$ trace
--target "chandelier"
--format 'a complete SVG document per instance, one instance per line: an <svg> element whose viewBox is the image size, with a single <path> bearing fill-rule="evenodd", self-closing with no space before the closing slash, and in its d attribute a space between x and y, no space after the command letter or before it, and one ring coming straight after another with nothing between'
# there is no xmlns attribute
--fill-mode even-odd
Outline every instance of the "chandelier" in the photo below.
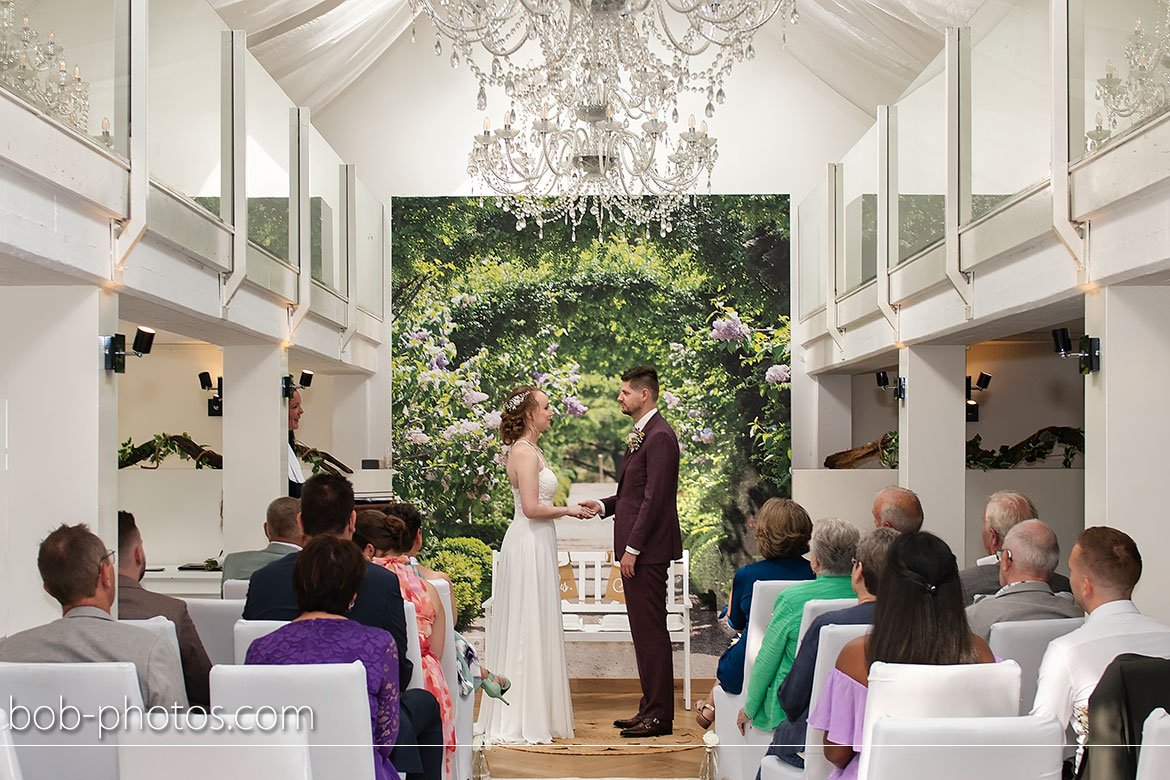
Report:
<svg viewBox="0 0 1170 780"><path fill-rule="evenodd" d="M680 97L697 95L709 120L726 98L725 81L734 64L754 56L752 39L757 29L781 11L785 24L798 21L793 0L411 0L412 10L425 12L437 32L434 53L443 55L443 38L451 43L450 66L465 64L477 83L476 107L483 112L488 108L488 89L502 90L508 101L502 128L474 135L467 172L516 214L519 230L531 219L539 224L563 217L575 226L587 215L640 225L656 219L664 231L670 228L668 216L706 173L708 181L717 156L716 139L692 121L678 132Z"/></svg>
<svg viewBox="0 0 1170 780"><path fill-rule="evenodd" d="M1096 114L1096 127L1086 132L1089 151L1094 151L1104 145L1119 125L1119 120L1132 119L1134 124L1144 121L1164 111L1170 104L1168 93L1170 86L1170 5L1164 0L1157 1L1161 17L1152 35L1147 33L1140 18L1136 20L1134 32L1127 36L1123 52L1128 70L1126 78L1122 79L1112 61L1107 61L1104 76L1096 80L1095 98L1103 103L1106 115Z"/></svg>
<svg viewBox="0 0 1170 780"><path fill-rule="evenodd" d="M64 50L51 32L43 42L37 32L31 28L27 16L18 24L15 0L0 0L0 85L22 97L55 119L83 133L88 133L89 84L81 79L80 68L76 67L69 74L64 57ZM104 131L103 140L110 138L108 120L103 123Z"/></svg>

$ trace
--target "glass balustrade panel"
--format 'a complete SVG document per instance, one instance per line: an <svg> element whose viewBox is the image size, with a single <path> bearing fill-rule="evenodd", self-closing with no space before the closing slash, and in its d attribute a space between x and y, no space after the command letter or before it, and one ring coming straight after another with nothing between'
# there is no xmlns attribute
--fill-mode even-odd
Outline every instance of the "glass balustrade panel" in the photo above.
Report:
<svg viewBox="0 0 1170 780"><path fill-rule="evenodd" d="M289 114L294 105L272 78L250 53L245 58L245 116L247 141L246 158L246 190L248 206L248 239L276 257L288 262L290 258L289 247L290 151L293 120Z"/></svg>
<svg viewBox="0 0 1170 780"><path fill-rule="evenodd" d="M971 73L971 220L977 219L1020 192L1047 178L1050 171L1050 101L1049 0L998 0L986 3L970 22L973 40L970 53Z"/></svg>
<svg viewBox="0 0 1170 780"><path fill-rule="evenodd" d="M898 221L899 236L897 257L890 260L895 263L901 263L942 240L945 233L946 152L946 100L944 54L940 52L938 56L897 103L896 114Z"/></svg>
<svg viewBox="0 0 1170 780"><path fill-rule="evenodd" d="M383 273L384 257L384 214L383 205L359 179L356 184L356 258L357 288L355 292L358 306L369 313L379 317L383 317L384 279Z"/></svg>
<svg viewBox="0 0 1170 780"><path fill-rule="evenodd" d="M309 205L311 274L313 279L344 296L348 294L348 281L345 240L345 184L342 160L316 129L310 126L308 134L310 150L309 177L310 200Z"/></svg>
<svg viewBox="0 0 1170 780"><path fill-rule="evenodd" d="M797 210L798 227L799 275L799 316L803 319L826 304L826 290L828 254L829 205L827 201L828 183L824 178L811 193L802 201Z"/></svg>
<svg viewBox="0 0 1170 780"><path fill-rule="evenodd" d="M839 292L847 292L876 278L878 140L876 123L861 138L841 161L843 239L837 253Z"/></svg>
<svg viewBox="0 0 1170 780"><path fill-rule="evenodd" d="M151 177L190 199L215 217L230 221L230 201L224 202L223 158L223 101L224 34L229 29L205 0L149 0L149 164Z"/></svg>
<svg viewBox="0 0 1170 780"><path fill-rule="evenodd" d="M128 103L126 99L129 69L128 50L118 44L120 27L126 26L129 0L44 0L28 3L15 0L0 0L0 87L14 94L72 130L90 138L123 157L128 155Z"/></svg>
<svg viewBox="0 0 1170 780"><path fill-rule="evenodd" d="M1074 160L1108 145L1134 128L1164 113L1170 105L1170 5L1164 0L1097 0L1083 3L1083 29L1076 27L1077 18L1070 14L1070 157ZM1083 63L1078 62L1077 52L1083 52Z"/></svg>

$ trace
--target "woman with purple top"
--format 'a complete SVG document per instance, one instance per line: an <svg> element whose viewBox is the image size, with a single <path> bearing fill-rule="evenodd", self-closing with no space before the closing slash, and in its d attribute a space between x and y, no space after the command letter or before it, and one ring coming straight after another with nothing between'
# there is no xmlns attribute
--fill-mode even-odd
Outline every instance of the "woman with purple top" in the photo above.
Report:
<svg viewBox="0 0 1170 780"><path fill-rule="evenodd" d="M294 664L362 662L365 667L372 726L376 780L398 780L398 774L391 762L390 755L398 736L400 695L397 646L389 632L357 623L345 617L356 596L366 570L366 562L357 546L351 541L327 535L313 537L298 556L294 567L293 582L300 615L290 623L253 642L246 655L246 664Z"/></svg>
<svg viewBox="0 0 1170 780"><path fill-rule="evenodd" d="M873 662L947 665L995 662L987 643L969 631L956 559L944 541L929 532L901 534L890 546L874 614L872 633L845 644L808 719L808 727L825 731L824 756L836 767L829 780L850 780L857 777L868 687L869 668Z"/></svg>

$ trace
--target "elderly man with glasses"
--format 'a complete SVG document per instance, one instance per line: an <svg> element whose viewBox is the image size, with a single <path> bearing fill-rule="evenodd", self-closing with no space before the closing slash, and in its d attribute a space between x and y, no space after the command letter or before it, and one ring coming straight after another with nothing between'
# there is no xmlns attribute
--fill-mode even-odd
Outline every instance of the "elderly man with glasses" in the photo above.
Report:
<svg viewBox="0 0 1170 780"><path fill-rule="evenodd" d="M61 525L47 536L39 547L38 566L45 590L62 605L63 617L50 623L18 633L0 642L0 662L129 662L135 664L143 700L147 707L187 707L188 703L179 658L167 640L149 631L118 622L111 615L117 576L115 556L85 524Z"/></svg>

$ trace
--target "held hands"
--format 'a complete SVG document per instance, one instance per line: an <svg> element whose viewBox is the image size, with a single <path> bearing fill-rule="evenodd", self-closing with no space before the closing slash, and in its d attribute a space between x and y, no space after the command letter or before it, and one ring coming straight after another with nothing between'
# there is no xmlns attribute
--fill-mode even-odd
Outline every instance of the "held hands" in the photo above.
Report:
<svg viewBox="0 0 1170 780"><path fill-rule="evenodd" d="M566 514L573 517L585 519L594 517L599 512L595 507L596 502L579 502L578 504L567 508Z"/></svg>

